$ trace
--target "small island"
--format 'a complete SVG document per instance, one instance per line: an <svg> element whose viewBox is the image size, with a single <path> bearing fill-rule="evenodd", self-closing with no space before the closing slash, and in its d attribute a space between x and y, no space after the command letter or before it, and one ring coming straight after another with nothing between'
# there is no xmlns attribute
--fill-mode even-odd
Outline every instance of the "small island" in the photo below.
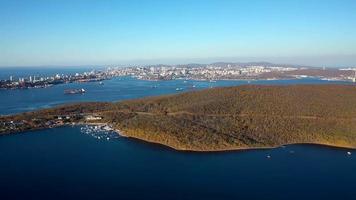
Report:
<svg viewBox="0 0 356 200"><path fill-rule="evenodd" d="M176 94L110 103L104 102L90 102L65 105L53 108L0 117L0 135L32 130L77 124L104 124L109 126L126 136L169 146L178 150L203 151L218 151L257 148L271 148L287 144L302 143L318 144L350 148L356 148L356 87L352 85L301 85L279 86L244 85L246 86L215 88Z"/></svg>

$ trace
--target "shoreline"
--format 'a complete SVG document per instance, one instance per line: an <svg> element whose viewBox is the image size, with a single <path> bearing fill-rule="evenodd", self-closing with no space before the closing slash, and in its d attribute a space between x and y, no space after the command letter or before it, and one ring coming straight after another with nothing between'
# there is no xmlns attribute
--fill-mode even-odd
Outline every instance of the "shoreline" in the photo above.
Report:
<svg viewBox="0 0 356 200"><path fill-rule="evenodd" d="M166 144L161 142L150 140L145 139L138 137L127 135L126 135L121 131L117 129L113 129L116 133L123 137L130 138L141 141L156 145L161 145L168 148L172 149L176 151L183 152L209 153L210 151L211 153L218 152L231 152L238 151L259 150L268 150L272 149L281 148L282 146L297 145L314 145L333 148L341 149L356 150L356 147L341 145L332 144L324 143L302 142L300 143L288 143L275 146L267 147L236 147L228 148L214 149L208 150L190 149L186 149L178 148L174 146Z"/></svg>
<svg viewBox="0 0 356 200"><path fill-rule="evenodd" d="M110 124L101 122L76 122L78 123L65 124L61 126L42 128L33 129L24 131L10 133L6 133L0 134L0 136L8 136L14 134L21 134L28 131L31 132L38 131L46 129L50 129L63 127L68 126L81 126L85 125L94 126L109 126L113 132L117 134L121 137L137 140L148 143L154 145L160 145L175 151L191 153L202 153L235 152L239 151L260 150L268 150L280 148L284 146L295 145L312 145L332 148L339 149L352 150L356 150L356 147L344 145L339 145L327 143L306 142L294 143L287 143L279 145L267 147L236 147L216 149L211 149L207 150L201 149L188 149L178 148L174 146L166 144L162 142L150 140L146 139L125 134L124 132L118 129L113 128Z"/></svg>

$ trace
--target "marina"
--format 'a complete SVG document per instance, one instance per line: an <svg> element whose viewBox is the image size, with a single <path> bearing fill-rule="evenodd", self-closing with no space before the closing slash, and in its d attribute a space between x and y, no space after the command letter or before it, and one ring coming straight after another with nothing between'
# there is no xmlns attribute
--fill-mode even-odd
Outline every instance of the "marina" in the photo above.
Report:
<svg viewBox="0 0 356 200"><path fill-rule="evenodd" d="M89 135L99 140L110 140L115 139L120 137L121 136L110 127L111 126L105 125L85 125L80 128L81 132L87 135Z"/></svg>

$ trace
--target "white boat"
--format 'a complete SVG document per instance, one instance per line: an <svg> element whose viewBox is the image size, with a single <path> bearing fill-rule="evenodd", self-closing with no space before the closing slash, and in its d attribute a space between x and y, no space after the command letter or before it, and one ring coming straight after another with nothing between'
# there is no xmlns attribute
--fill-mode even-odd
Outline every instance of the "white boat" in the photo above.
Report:
<svg viewBox="0 0 356 200"><path fill-rule="evenodd" d="M176 91L182 91L184 89L182 88L176 88Z"/></svg>
<svg viewBox="0 0 356 200"><path fill-rule="evenodd" d="M64 94L84 94L86 92L85 89L81 88L83 89L70 89L64 90Z"/></svg>
<svg viewBox="0 0 356 200"><path fill-rule="evenodd" d="M351 152L347 152L347 155L352 155L352 153Z"/></svg>
<svg viewBox="0 0 356 200"><path fill-rule="evenodd" d="M110 126L106 125L103 127L103 130L108 131L112 131L112 128Z"/></svg>

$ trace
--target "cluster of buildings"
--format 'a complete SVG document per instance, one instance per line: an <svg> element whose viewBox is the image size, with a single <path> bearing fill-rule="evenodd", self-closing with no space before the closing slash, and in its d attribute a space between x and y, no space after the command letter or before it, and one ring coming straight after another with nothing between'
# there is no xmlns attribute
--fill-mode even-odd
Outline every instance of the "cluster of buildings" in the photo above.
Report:
<svg viewBox="0 0 356 200"><path fill-rule="evenodd" d="M57 74L53 76L47 76L42 77L38 76L20 77L16 78L14 76L10 76L8 80L0 80L0 88L7 89L16 89L37 88L41 88L48 87L53 85L74 82L82 82L101 81L110 78L107 74L106 72L100 71L90 71L92 72L77 73L73 75Z"/></svg>
<svg viewBox="0 0 356 200"><path fill-rule="evenodd" d="M273 64L269 63L216 63L207 65L199 64L177 65L159 65L145 66L123 67L108 68L107 73L111 76L129 76L145 80L172 80L176 79L197 80L222 80L265 79L282 79L305 78L315 78L329 80L347 81L356 82L356 68L347 68L343 69L331 68L310 68L297 66Z"/></svg>
<svg viewBox="0 0 356 200"><path fill-rule="evenodd" d="M66 124L68 124L66 125L73 124L80 121L87 122L94 122L102 119L102 117L95 115L85 115L81 113L76 114L60 115L55 115L50 117L46 116L47 117L40 116L25 120L26 119L18 120L7 121L5 120L0 120L0 133L17 132L26 130L46 128L52 128L61 126Z"/></svg>
<svg viewBox="0 0 356 200"><path fill-rule="evenodd" d="M299 68L293 67L289 67L262 65L248 65L226 64L225 65L221 64L198 65L194 66L188 65L180 65L174 66L160 65L140 67L134 67L118 68L110 69L110 73L116 76L131 76L135 77L139 79L150 80L164 80L183 79L206 80L238 79L245 79L257 77L264 73L274 72L289 71L297 70Z"/></svg>
<svg viewBox="0 0 356 200"><path fill-rule="evenodd" d="M271 79L284 78L313 77L324 78L328 80L349 80L356 82L356 69L352 68L342 69L334 69L330 71L332 75L321 75L325 73L326 69L312 69L287 65L282 65L267 63L214 63L212 64L163 65L142 66L120 67L109 67L105 70L101 71L95 71L79 73L72 75L57 74L49 77L44 77L30 76L26 78L19 77L15 79L12 75L8 80L0 80L0 88L11 89L47 87L52 85L73 82L83 82L100 81L114 77L123 76L129 76L145 80L172 80L176 79L205 80L254 79ZM347 73L339 75L341 71L349 71ZM350 77L350 71L352 72Z"/></svg>
<svg viewBox="0 0 356 200"><path fill-rule="evenodd" d="M349 76L348 79L351 79L353 83L356 83L356 68L342 68L339 70L344 71L354 71L354 75L353 76Z"/></svg>

